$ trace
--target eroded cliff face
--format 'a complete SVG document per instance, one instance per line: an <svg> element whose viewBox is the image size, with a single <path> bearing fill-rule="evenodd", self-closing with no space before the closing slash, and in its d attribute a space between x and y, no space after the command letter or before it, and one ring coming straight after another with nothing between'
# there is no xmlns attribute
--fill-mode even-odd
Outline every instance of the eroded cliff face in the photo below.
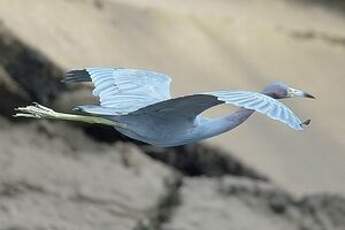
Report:
<svg viewBox="0 0 345 230"><path fill-rule="evenodd" d="M169 74L173 79L172 89L173 95L228 89L241 89L258 91L273 80L281 80L296 88L300 88L316 95L318 100L314 101L302 100L284 100L302 119L312 119L312 126L301 135L278 123L257 115L233 132L212 139L207 142L233 152L239 158L268 174L276 181L291 191L300 194L325 191L345 193L344 177L345 171L343 166L345 146L344 138L345 128L342 115L344 107L342 103L344 79L343 74L343 64L345 60L344 37L345 17L341 7L333 7L340 1L328 1L258 0L252 1L220 0L214 1L198 0L183 1L93 0L57 1L37 0L1 0L0 5L0 19L18 39L46 56L64 70L89 66L115 66L151 69ZM58 97L66 111L73 105L95 102L88 90L79 88L77 92ZM64 85L56 85L54 89L46 84L44 72L42 68L40 81L34 84L41 90L34 95L36 100L54 96ZM32 68L33 64L26 67L17 77L24 76ZM52 76L61 78L61 72L55 72ZM226 108L219 108L221 113L227 112ZM28 83L24 81L20 84L25 88ZM102 140L110 136L104 133ZM327 169L332 163L332 171Z"/></svg>
<svg viewBox="0 0 345 230"><path fill-rule="evenodd" d="M75 35L67 20L64 28L52 15L44 21L41 13L50 8L70 10L74 7L73 13L85 10L97 18L97 26L106 25L109 21L94 12L103 11L110 3L121 8L126 16L125 10L156 20L158 15L131 7L125 4L116 4L111 1L86 1L52 1L20 1L3 1L0 5L23 11L25 7L33 7L31 12L26 12L37 24L30 28L20 27L27 17L12 18L7 22L4 17L6 9L0 9L0 18L5 21L0 28L0 224L0 230L19 229L166 229L279 229L287 230L308 229L345 230L345 200L339 195L320 194L297 196L288 192L270 179L273 175L261 173L236 158L231 152L200 144L167 149L157 148L132 141L109 128L84 126L80 124L32 120L14 120L10 116L14 107L37 101L60 110L66 110L86 99L91 101L88 88L84 86L65 87L60 81L67 63L76 64L72 60L76 52L68 41L73 41L81 31ZM45 36L65 35L64 39L53 47L50 39L41 36L39 41L34 39L40 33ZM49 24L69 33L57 33L55 29L42 31ZM93 43L80 41L85 50L96 48ZM53 54L63 52L68 60L63 61ZM11 22L23 29L22 33L18 32L17 27L12 29ZM133 19L138 27L145 26L137 19ZM111 46L111 39L102 38L108 44L98 44ZM308 36L297 34L291 34L303 39ZM79 54L79 58L83 59L85 55ZM48 53L47 43L50 47Z"/></svg>

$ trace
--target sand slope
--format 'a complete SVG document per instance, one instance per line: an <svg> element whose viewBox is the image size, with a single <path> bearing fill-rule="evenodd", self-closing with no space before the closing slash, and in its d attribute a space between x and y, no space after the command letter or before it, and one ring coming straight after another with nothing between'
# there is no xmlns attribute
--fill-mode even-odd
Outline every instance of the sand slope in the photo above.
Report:
<svg viewBox="0 0 345 230"><path fill-rule="evenodd" d="M318 97L318 101L298 100L285 101L303 118L311 118L314 122L304 133L298 133L259 115L255 116L237 130L208 141L213 144L219 144L232 151L251 165L272 176L273 180L292 191L300 193L323 191L328 191L345 193L345 151L343 114L344 110L343 96L345 51L345 20L343 15L329 8L324 8L320 5L295 4L290 1L257 0L253 1L175 1L164 2L151 0L144 1L86 0L65 1L40 0L1 0L0 5L0 20L20 38L28 44L40 50L65 69L89 66L120 66L153 69L170 74L174 80L173 87L175 95L221 89L242 89L259 90L266 84L273 80L282 80L296 87L307 90Z"/></svg>

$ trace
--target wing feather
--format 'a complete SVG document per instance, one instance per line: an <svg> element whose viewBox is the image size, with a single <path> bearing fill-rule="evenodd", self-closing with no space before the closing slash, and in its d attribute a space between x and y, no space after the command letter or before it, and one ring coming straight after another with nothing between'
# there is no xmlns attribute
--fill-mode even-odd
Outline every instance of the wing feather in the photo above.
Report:
<svg viewBox="0 0 345 230"><path fill-rule="evenodd" d="M181 122L189 123L195 119L202 112L214 106L225 103L234 105L239 107L243 107L247 109L254 110L267 116L272 119L277 120L286 124L292 128L298 130L303 130L302 123L298 117L286 106L277 100L263 94L254 92L244 91L218 91L214 92L204 93L176 98L156 103L131 113L135 115L144 113L153 116L172 121L177 119Z"/></svg>
<svg viewBox="0 0 345 230"><path fill-rule="evenodd" d="M172 98L170 97L170 84L171 80L168 76L161 73L146 70L117 68L87 68L83 70L74 70L67 72L64 82L69 83L77 82L92 81L94 86L93 95L99 97L101 107L107 107L107 114L110 110L115 115L124 115L155 103ZM102 110L93 106L81 106L82 111L101 115Z"/></svg>
<svg viewBox="0 0 345 230"><path fill-rule="evenodd" d="M254 110L263 114L271 118L272 119L277 120L286 124L290 127L297 130L301 130L303 129L301 120L285 105L278 101L270 97L260 93L245 91L220 91L216 92L206 93L207 95L211 95L215 96L220 100L226 103L245 108ZM241 98L240 100L237 98Z"/></svg>

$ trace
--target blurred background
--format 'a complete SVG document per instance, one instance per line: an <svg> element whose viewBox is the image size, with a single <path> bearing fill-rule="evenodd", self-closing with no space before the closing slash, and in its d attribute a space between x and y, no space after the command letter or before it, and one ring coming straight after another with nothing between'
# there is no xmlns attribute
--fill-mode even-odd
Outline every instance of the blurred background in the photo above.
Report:
<svg viewBox="0 0 345 230"><path fill-rule="evenodd" d="M345 229L345 138L344 112L345 16L345 3L340 0L183 0L164 1L148 0L0 0L0 137L0 229L252 229ZM59 82L66 70L95 66L143 68L162 72L172 76L173 96L207 91L241 89L259 91L273 80L281 80L293 87L304 90L316 96L317 100L290 99L285 101L303 120L311 118L312 124L304 132L297 132L257 113L237 129L199 144L171 149L160 149L136 143L104 127L90 127L60 122L13 120L11 116L14 107L37 101L61 111L69 111L72 106L96 100L90 96L90 86L66 87ZM207 114L215 116L234 110L225 106L214 109Z"/></svg>

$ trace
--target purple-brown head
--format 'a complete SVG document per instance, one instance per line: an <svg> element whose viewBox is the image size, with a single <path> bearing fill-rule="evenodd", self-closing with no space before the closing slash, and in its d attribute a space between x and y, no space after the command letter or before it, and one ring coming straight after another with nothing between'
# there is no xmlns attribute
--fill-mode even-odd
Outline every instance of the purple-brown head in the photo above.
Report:
<svg viewBox="0 0 345 230"><path fill-rule="evenodd" d="M315 99L315 97L310 94L298 89L295 89L290 87L286 84L282 82L274 82L267 86L266 86L262 92L264 94L271 97L276 99L280 99L296 97L310 98Z"/></svg>

